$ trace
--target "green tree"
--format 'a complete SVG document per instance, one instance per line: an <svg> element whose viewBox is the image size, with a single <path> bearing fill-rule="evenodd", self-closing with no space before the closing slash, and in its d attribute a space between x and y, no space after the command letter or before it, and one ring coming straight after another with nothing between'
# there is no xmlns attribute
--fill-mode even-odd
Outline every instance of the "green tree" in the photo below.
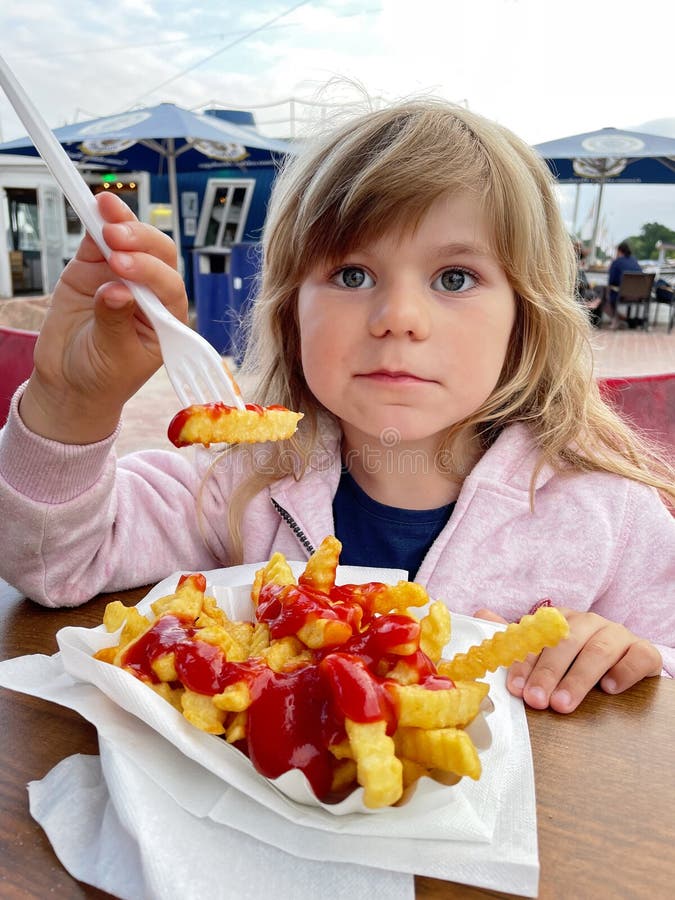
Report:
<svg viewBox="0 0 675 900"><path fill-rule="evenodd" d="M627 239L635 257L639 259L655 259L659 256L656 244L659 240L665 243L675 244L675 232L660 223L653 222L644 224L639 235L632 236Z"/></svg>

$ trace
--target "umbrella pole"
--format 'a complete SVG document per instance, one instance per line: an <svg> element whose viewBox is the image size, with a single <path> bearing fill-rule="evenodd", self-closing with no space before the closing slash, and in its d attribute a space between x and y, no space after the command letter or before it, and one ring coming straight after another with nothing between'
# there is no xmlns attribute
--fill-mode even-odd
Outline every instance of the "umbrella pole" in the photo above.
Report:
<svg viewBox="0 0 675 900"><path fill-rule="evenodd" d="M576 186L574 206L572 228L572 233L575 238L580 237L579 232L577 226L578 215L580 196L581 183L577 183Z"/></svg>
<svg viewBox="0 0 675 900"><path fill-rule="evenodd" d="M178 270L181 275L184 275L184 266L182 254L181 237L179 214L178 193L176 166L175 143L173 138L168 138L168 144L167 165L169 189L170 203L172 210L172 226L173 238L177 248L177 260Z"/></svg>
<svg viewBox="0 0 675 900"><path fill-rule="evenodd" d="M600 179L599 188L593 227L589 256L589 264L594 264L596 261L596 249L599 230L600 217L603 193L605 182L604 174Z"/></svg>

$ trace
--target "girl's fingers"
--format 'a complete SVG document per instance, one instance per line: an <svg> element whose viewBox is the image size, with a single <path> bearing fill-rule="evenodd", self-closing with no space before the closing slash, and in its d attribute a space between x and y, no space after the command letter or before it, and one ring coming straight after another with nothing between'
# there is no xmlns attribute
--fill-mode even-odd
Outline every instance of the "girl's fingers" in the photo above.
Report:
<svg viewBox="0 0 675 900"><path fill-rule="evenodd" d="M102 193L96 196L96 200L100 214L106 223L136 222L137 220L131 209L118 197L112 194ZM102 253L90 235L87 232L78 249L76 256L78 260L90 262L99 262L104 258ZM104 225L104 229L108 226Z"/></svg>
<svg viewBox="0 0 675 900"><path fill-rule="evenodd" d="M626 652L613 667L608 670L600 682L600 687L609 694L619 693L631 687L643 678L661 675L663 664L662 656L656 647L649 641L643 639L639 639L630 645Z"/></svg>
<svg viewBox="0 0 675 900"><path fill-rule="evenodd" d="M523 686L522 697L527 704L536 709L545 709L549 704L555 690L563 689L569 692L558 696L556 705L550 704L561 712L567 712L572 710L557 708L570 704L575 700L575 707L607 669L618 657L614 656L596 676L594 680L583 689L588 677L587 669L594 667L592 662L585 664L581 663L581 655L594 634L604 627L607 621L591 612L579 615L571 614L568 618L570 629L570 635L554 647L544 649L537 659ZM564 679L568 679L577 666L573 683L560 684ZM604 645L601 639L597 647Z"/></svg>
<svg viewBox="0 0 675 900"><path fill-rule="evenodd" d="M662 668L662 658L657 648L647 640L637 638L625 627L592 613L581 613L567 609L560 609L570 624L570 636L554 647L545 649L538 655L531 654L525 661L516 663L509 668L506 684L510 693L523 699L528 705L536 709L551 708L560 713L569 713L575 710L590 690L598 683L607 693L618 693L629 688L643 678L659 675ZM473 616L491 621L504 622L502 617L488 609L480 609Z"/></svg>
<svg viewBox="0 0 675 900"><path fill-rule="evenodd" d="M550 707L558 712L568 713L576 709L589 691L598 683L605 673L621 659L629 645L630 633L622 627L608 621L604 626L590 635L570 668L550 695Z"/></svg>
<svg viewBox="0 0 675 900"><path fill-rule="evenodd" d="M115 277L100 255L98 260L88 261L80 253L86 240L91 240L87 237L80 245L77 255L70 261L61 274L59 281L59 286L65 286L69 289L68 302L73 303L72 297L76 296L81 304L91 304L91 299L101 285ZM61 293L58 288L55 292L53 303L57 300Z"/></svg>
<svg viewBox="0 0 675 900"><path fill-rule="evenodd" d="M608 621L591 613L570 616L571 636L559 646L543 652L523 692L524 700L536 708L543 708L548 705L557 712L569 713L575 710L590 690L599 682L609 692L618 692L626 689L645 677L660 674L662 662L659 652L649 641L638 639L623 625ZM565 669L566 657L557 657L551 666L551 657L555 657L555 651L569 643L578 649ZM539 670L542 664L549 666L549 672Z"/></svg>
<svg viewBox="0 0 675 900"><path fill-rule="evenodd" d="M120 309L134 302L133 296L128 288L122 283L118 281L111 281L100 286L95 295L95 302L100 301L103 305L109 309Z"/></svg>
<svg viewBox="0 0 675 900"><path fill-rule="evenodd" d="M127 204L120 198L114 194L106 192L100 192L96 197L96 201L101 215L106 222L114 222L137 221L136 216Z"/></svg>
<svg viewBox="0 0 675 900"><path fill-rule="evenodd" d="M147 253L160 259L168 266L175 269L177 262L177 252L175 244L170 237L157 229L145 223L136 221L120 223L108 224L104 226L103 232L106 242L112 251Z"/></svg>
<svg viewBox="0 0 675 900"><path fill-rule="evenodd" d="M107 360L109 365L114 368L121 362L123 371L118 372L118 382L126 386L128 378L135 379L140 367L144 370L149 366L154 367L161 363L161 355L154 331L139 311L129 290L119 282L110 282L101 286L94 297L94 331L97 350L101 357ZM145 350L139 355L138 349L140 344ZM138 389L131 386L131 393Z"/></svg>
<svg viewBox="0 0 675 900"><path fill-rule="evenodd" d="M166 234L146 223L140 222L125 203L113 195L98 195L99 210L106 222L103 227L103 236L110 249L131 252L143 252L157 257L175 270L177 261L177 252L175 242Z"/></svg>
<svg viewBox="0 0 675 900"><path fill-rule="evenodd" d="M169 236L148 224L139 221L128 206L116 196L107 194L98 194L97 201L100 212L105 221L103 227L103 236L106 243L111 250L134 252L144 252L157 257L172 268L176 268L177 260L177 252L175 244ZM101 262L105 257L87 232L78 250L77 259L86 262Z"/></svg>
<svg viewBox="0 0 675 900"><path fill-rule="evenodd" d="M512 664L508 671L506 683L508 691L515 696L522 697L525 686L531 673L539 658L538 654L529 654L523 662L519 662Z"/></svg>
<svg viewBox="0 0 675 900"><path fill-rule="evenodd" d="M146 286L152 290L167 308L183 322L187 322L187 300L182 279L176 271L160 259L148 253L131 253L114 251L107 262L112 273L117 276Z"/></svg>
<svg viewBox="0 0 675 900"><path fill-rule="evenodd" d="M507 620L498 614L487 608L481 608L473 614L475 618L479 618L485 620L505 624L507 624Z"/></svg>

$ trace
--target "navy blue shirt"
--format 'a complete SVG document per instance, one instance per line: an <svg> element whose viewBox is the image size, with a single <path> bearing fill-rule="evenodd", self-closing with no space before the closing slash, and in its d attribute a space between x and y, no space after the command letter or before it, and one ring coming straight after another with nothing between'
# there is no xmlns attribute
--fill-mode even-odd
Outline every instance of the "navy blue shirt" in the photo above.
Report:
<svg viewBox="0 0 675 900"><path fill-rule="evenodd" d="M409 579L413 580L427 552L449 519L455 504L453 503L432 510L402 509L381 504L368 496L358 485L344 468L333 504L333 511L336 537L342 542L341 564L405 569L409 574Z"/></svg>
<svg viewBox="0 0 675 900"><path fill-rule="evenodd" d="M609 285L617 289L619 288L623 272L643 272L638 260L633 255L629 256L620 256L613 260L610 266L608 277L608 281Z"/></svg>

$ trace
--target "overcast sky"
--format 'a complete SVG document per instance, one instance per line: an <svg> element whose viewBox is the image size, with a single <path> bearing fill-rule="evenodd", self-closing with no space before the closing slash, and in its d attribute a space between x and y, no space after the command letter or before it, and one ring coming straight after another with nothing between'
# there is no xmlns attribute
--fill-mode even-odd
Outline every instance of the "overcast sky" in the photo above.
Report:
<svg viewBox="0 0 675 900"><path fill-rule="evenodd" d="M674 66L675 4L672 0L557 0L311 0L302 4L291 0L114 0L0 0L0 51L52 126L168 101L199 110L213 101L226 106L257 106L293 98L336 103L358 98L357 83L370 97L389 99L427 92L457 101L508 126L531 144L607 126L658 131L675 137L675 70ZM606 240L614 243L639 230L645 221L660 221L675 230L675 187L608 186L605 191ZM0 134L5 141L26 133L3 95L0 99ZM286 129L271 120L288 116L288 105L255 111L263 131L279 134ZM590 233L588 212L596 189L583 187L578 222ZM561 190L563 207L570 226L575 188Z"/></svg>

